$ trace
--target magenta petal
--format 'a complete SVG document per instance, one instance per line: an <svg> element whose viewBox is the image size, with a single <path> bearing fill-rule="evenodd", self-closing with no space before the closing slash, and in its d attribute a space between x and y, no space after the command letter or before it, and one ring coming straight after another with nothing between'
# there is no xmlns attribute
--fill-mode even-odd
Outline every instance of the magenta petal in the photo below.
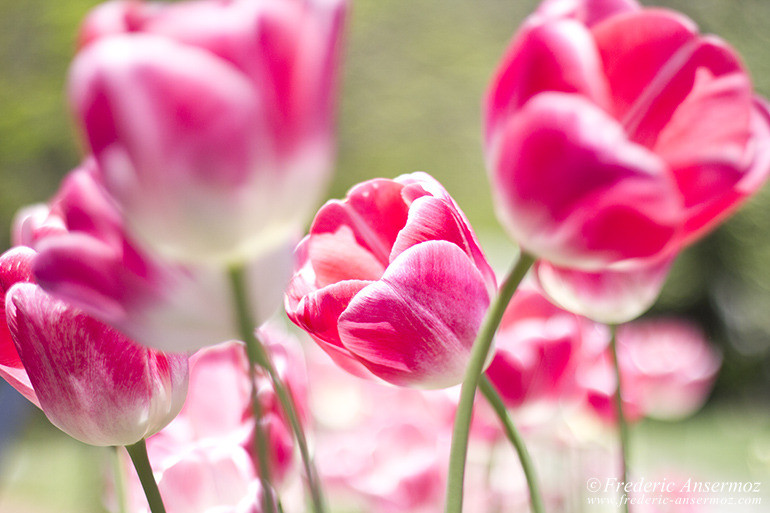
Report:
<svg viewBox="0 0 770 513"><path fill-rule="evenodd" d="M677 178L682 186L690 186L688 193L692 199L699 192L698 181L703 182L703 188L711 194L700 195L701 203L697 203L688 210L688 218L685 224L685 245L695 241L735 212L749 196L757 192L767 179L770 172L770 112L764 100L755 97L753 104L751 127L753 137L748 147L750 162L742 169L738 170L729 163L721 165L715 164L703 167L697 167L693 170L679 169Z"/></svg>
<svg viewBox="0 0 770 513"><path fill-rule="evenodd" d="M34 271L38 282L47 291L84 309L104 320L112 323L125 321L127 307L122 302L129 293L122 279L125 275L120 256L115 248L97 239L81 233L71 233L64 237L56 237L43 241L39 246L40 252L35 260Z"/></svg>
<svg viewBox="0 0 770 513"><path fill-rule="evenodd" d="M537 14L549 18L561 18L568 17L579 21L589 27L611 16L641 9L636 0L546 0L538 7Z"/></svg>
<svg viewBox="0 0 770 513"><path fill-rule="evenodd" d="M652 263L641 267L623 271L610 270L594 273L590 273L557 267L544 261L536 262L534 273L539 283L548 296L559 306L572 312L606 324L618 324L626 322L639 316L652 306L658 296L673 262L673 257L658 263Z"/></svg>
<svg viewBox="0 0 770 513"><path fill-rule="evenodd" d="M32 261L36 253L28 247L15 247L0 255L0 373L4 368L19 369L24 369L20 360L8 328L5 310L6 293L17 282L32 282Z"/></svg>
<svg viewBox="0 0 770 513"><path fill-rule="evenodd" d="M299 326L311 334L326 352L332 351L335 358L340 353L352 358L349 352L342 344L338 330L338 319L348 306L355 295L373 282L357 280L350 280L331 285L305 295L299 302L295 309L286 311L290 318Z"/></svg>
<svg viewBox="0 0 770 513"><path fill-rule="evenodd" d="M407 249L420 243L432 240L442 240L453 243L471 257L470 245L466 233L462 228L462 220L458 218L455 210L444 200L429 196L423 196L412 203L406 225L400 232L393 246L389 260L392 261Z"/></svg>
<svg viewBox="0 0 770 513"><path fill-rule="evenodd" d="M492 177L500 219L524 250L560 265L599 270L609 263L659 254L671 244L681 225L683 215L678 191L664 163L656 155L628 140L617 122L581 97L559 93L542 93L532 100L507 125L501 141L501 151L492 163Z"/></svg>
<svg viewBox="0 0 770 513"><path fill-rule="evenodd" d="M183 355L166 355L138 346L116 331L52 298L33 284L17 284L9 291L7 315L16 346L44 412L54 424L78 440L94 445L126 445L135 443L165 426L180 410L185 397L187 381L187 358Z"/></svg>
<svg viewBox="0 0 770 513"><path fill-rule="evenodd" d="M608 88L602 72L600 58L589 31L579 23L571 20L556 20L546 24L525 27L512 43L500 64L498 73L493 79L485 101L486 115L486 141L488 146L494 143L496 131L510 114L519 109L531 98L541 92L552 91L581 94L600 106L609 105Z"/></svg>
<svg viewBox="0 0 770 513"><path fill-rule="evenodd" d="M368 286L356 295L339 319L339 333L342 344L374 374L385 380L398 385L425 388L442 388L461 383L471 347L490 301L484 278L465 253L454 244L443 241L430 241L411 247L392 262L381 280Z"/></svg>
<svg viewBox="0 0 770 513"><path fill-rule="evenodd" d="M314 220L310 231L311 235L338 232L341 226L348 226L354 235L357 243L370 252L385 266L387 266L392 246L407 219L408 205L404 203L401 193L405 186L392 180L374 179L357 185L349 191L344 201L332 200L323 206Z"/></svg>

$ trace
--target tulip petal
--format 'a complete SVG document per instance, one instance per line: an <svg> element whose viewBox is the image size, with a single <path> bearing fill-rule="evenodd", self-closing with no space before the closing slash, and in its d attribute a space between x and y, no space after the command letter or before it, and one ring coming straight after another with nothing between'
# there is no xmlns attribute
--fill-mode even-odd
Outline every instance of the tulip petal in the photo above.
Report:
<svg viewBox="0 0 770 513"><path fill-rule="evenodd" d="M541 3L536 12L538 16L543 16L547 18L570 18L575 19L590 27L603 20L612 16L626 12L638 11L640 7L636 0L546 0Z"/></svg>
<svg viewBox="0 0 770 513"><path fill-rule="evenodd" d="M493 163L492 177L500 219L524 250L557 264L591 270L604 268L609 263L658 255L673 243L682 221L683 214L677 189L665 165L656 155L628 140L617 122L581 97L559 93L542 93L527 104L506 126L500 153Z"/></svg>
<svg viewBox="0 0 770 513"><path fill-rule="evenodd" d="M605 270L594 274L571 269L561 268L544 261L538 261L535 266L534 273L541 287L556 304L567 310L606 324L621 324L639 316L652 306L658 296L673 262L673 257L660 262L624 271Z"/></svg>
<svg viewBox="0 0 770 513"><path fill-rule="evenodd" d="M681 188L686 188L685 196L689 195L693 204L689 209L684 231L685 245L695 241L735 212L749 196L755 193L764 183L770 172L770 112L765 102L758 98L753 101L751 128L753 137L746 151L751 160L749 164L737 169L732 165L715 163L703 166L697 166L692 170L685 168L677 170L677 178ZM699 193L707 190L709 194ZM696 203L699 198L702 202Z"/></svg>
<svg viewBox="0 0 770 513"><path fill-rule="evenodd" d="M494 77L486 97L486 115L485 134L488 152L490 144L495 143L495 134L505 119L520 108L536 94L547 91L554 91L580 94L601 106L609 105L608 88L601 70L601 61L589 31L578 22L571 20L557 20L546 24L525 27L506 52L499 67L499 74Z"/></svg>
<svg viewBox="0 0 770 513"><path fill-rule="evenodd" d="M358 244L369 251L382 263L383 267L388 266L391 249L400 231L407 222L408 208L400 196L404 186L391 180L376 179L359 184L349 191L344 201L332 200L326 203L319 212L314 221L310 231L312 235L324 233L336 233L341 225L348 226L352 231Z"/></svg>
<svg viewBox="0 0 770 513"><path fill-rule="evenodd" d="M631 139L648 147L653 147L661 131L671 119L674 112L691 92L696 82L696 75L706 72L715 77L736 73L741 75L745 73L736 55L719 40L698 36L696 25L689 19L677 13L663 10L647 10L613 17L593 28L596 44L601 54L614 102L614 114L622 123Z"/></svg>
<svg viewBox="0 0 770 513"><path fill-rule="evenodd" d="M34 284L17 284L8 293L7 315L16 346L44 412L55 425L78 440L94 445L128 445L134 443L164 427L181 409L186 389L187 357L159 354L135 344L116 331L52 298Z"/></svg>
<svg viewBox="0 0 770 513"><path fill-rule="evenodd" d="M376 376L397 385L427 388L442 388L461 383L471 347L490 301L484 278L465 253L454 244L443 241L430 241L411 247L393 261L381 279L360 291L339 318L339 333L343 346Z"/></svg>
<svg viewBox="0 0 770 513"><path fill-rule="evenodd" d="M26 247L16 247L0 255L0 315L0 352L0 372L5 368L9 367L15 369L23 368L22 364L14 345L8 326L5 312L7 291L16 283L33 281L32 274L32 261L35 255L34 251Z"/></svg>
<svg viewBox="0 0 770 513"><path fill-rule="evenodd" d="M304 295L298 303L295 309L287 309L287 313L291 320L310 334L320 347L332 357L336 363L346 370L360 377L367 377L371 374L363 368L352 356L349 350L345 348L340 339L340 334L338 330L338 321L340 316L349 305L353 297L373 282L358 280L349 280L330 285Z"/></svg>

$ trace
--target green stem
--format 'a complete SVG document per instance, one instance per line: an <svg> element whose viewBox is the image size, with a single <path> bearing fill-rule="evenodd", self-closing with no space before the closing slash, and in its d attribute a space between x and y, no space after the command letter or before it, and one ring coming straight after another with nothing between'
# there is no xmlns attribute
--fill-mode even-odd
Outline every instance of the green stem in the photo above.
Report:
<svg viewBox="0 0 770 513"><path fill-rule="evenodd" d="M249 377L251 385L251 396L252 412L254 419L254 449L256 453L260 479L263 490L263 508L266 513L276 513L277 509L272 484L269 456L269 443L261 421L263 417L262 409L258 398L256 366L264 367L265 354L264 349L249 343L248 339L253 336L255 325L252 319L247 300L243 277L243 267L232 269L230 274L235 302L237 322L240 336L246 343L246 352L249 363Z"/></svg>
<svg viewBox="0 0 770 513"><path fill-rule="evenodd" d="M113 446L112 458L115 486L115 499L117 503L119 513L126 513L126 488L124 466L122 465L120 453L121 446Z"/></svg>
<svg viewBox="0 0 770 513"><path fill-rule="evenodd" d="M533 462L523 439L513 423L508 413L505 405L494 387L486 376L482 376L479 385L481 391L492 407L499 418L503 426L507 437L517 452L520 461L528 484L532 510L533 513L544 513L544 507Z"/></svg>
<svg viewBox="0 0 770 513"><path fill-rule="evenodd" d="M617 341L617 325L609 325L611 335L610 344L616 380L615 404L618 423L620 441L622 472L623 484L628 483L629 439L629 427L624 413L622 397L621 376L621 372L619 363ZM622 511L629 513L630 509L628 501L623 501Z"/></svg>
<svg viewBox="0 0 770 513"><path fill-rule="evenodd" d="M492 303L485 317L472 349L469 362L461 389L461 393L454 424L450 453L445 513L462 513L464 475L473 404L480 377L485 365L494 335L502 319L503 314L512 296L534 261L533 257L525 253L521 253L516 263L502 284L498 296Z"/></svg>
<svg viewBox="0 0 770 513"><path fill-rule="evenodd" d="M145 440L143 439L135 444L125 447L130 457L138 475L150 508L151 513L165 513L165 508L156 482L151 468L147 452Z"/></svg>
<svg viewBox="0 0 770 513"><path fill-rule="evenodd" d="M277 371L264 347L255 334L255 325L251 316L248 295L245 285L245 272L242 266L231 267L230 273L231 285L235 296L239 327L241 335L246 345L247 352L250 362L259 366L267 373L277 397L286 415L298 445L307 479L307 486L312 501L314 513L325 513L326 509L318 475L311 457L304 431L299 419L296 406L293 398Z"/></svg>

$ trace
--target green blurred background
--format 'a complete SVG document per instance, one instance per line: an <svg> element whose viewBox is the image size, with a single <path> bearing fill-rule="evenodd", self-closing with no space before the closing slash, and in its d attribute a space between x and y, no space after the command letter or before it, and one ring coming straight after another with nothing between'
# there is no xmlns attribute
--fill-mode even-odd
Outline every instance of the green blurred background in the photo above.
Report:
<svg viewBox="0 0 770 513"><path fill-rule="evenodd" d="M441 181L466 212L498 270L506 267L513 257L513 246L503 235L494 217L481 150L481 97L492 72L514 30L538 2L531 0L361 0L352 2L339 119L339 160L330 198L342 196L353 183L379 176L390 177L418 170L428 171ZM691 423L707 437L736 431L721 419L727 416L745 428L768 433L767 392L770 386L770 190L766 189L729 222L680 257L652 314L673 314L689 317L700 323L724 353L724 366L708 409ZM63 90L78 22L98 2L83 0L0 0L0 247L8 247L8 229L12 216L21 205L45 201L57 188L60 177L80 160L79 140L67 111ZM763 0L669 0L655 3L683 11L699 24L703 32L716 33L733 44L743 56L760 94L770 95L769 32L770 2ZM57 442L56 450L47 450L51 430L35 416L23 440L32 453L21 457L18 449L3 448L0 461L14 459L16 476L0 474L0 512L24 513L21 505L1 500L31 474L42 470L34 465L25 471L23 466L38 457L51 458L51 472L81 472L68 451L76 451L68 442ZM85 511L83 504L97 504L100 490L94 489L94 473L84 471L85 487L63 486L47 492L53 498L54 511ZM675 445L677 437L650 423L646 436L664 438ZM753 441L738 437L736 462L748 465L744 452ZM100 454L78 445L77 454L101 460ZM42 489L32 479L29 490Z"/></svg>

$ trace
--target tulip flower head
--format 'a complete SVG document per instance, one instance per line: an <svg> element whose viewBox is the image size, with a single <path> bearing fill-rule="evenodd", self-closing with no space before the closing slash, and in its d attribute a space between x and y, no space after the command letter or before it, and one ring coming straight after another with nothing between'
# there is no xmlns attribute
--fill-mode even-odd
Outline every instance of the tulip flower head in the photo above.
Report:
<svg viewBox="0 0 770 513"><path fill-rule="evenodd" d="M624 409L630 421L646 417L667 420L679 420L693 414L705 403L715 381L721 362L721 356L707 341L706 337L698 327L684 320L671 318L636 321L619 327L617 335L618 357L621 373ZM585 392L585 401L593 412L606 421L614 421L616 417L614 399L617 384L610 351L607 345L608 337L605 331L604 337L594 338L594 344L586 345L580 356L576 385Z"/></svg>
<svg viewBox="0 0 770 513"><path fill-rule="evenodd" d="M35 281L52 295L82 309L98 319L115 327L143 345L173 352L188 351L238 338L232 320L232 297L226 272L220 266L203 263L185 265L169 261L141 246L128 234L118 208L104 187L96 160L89 159L66 176L59 190L49 204L23 209L16 218L16 243L32 247L38 251L34 264ZM248 288L260 297L256 318L262 322L275 312L290 272L291 240L247 263Z"/></svg>
<svg viewBox="0 0 770 513"><path fill-rule="evenodd" d="M604 322L621 322L639 315L655 299L669 264L677 252L712 229L761 186L770 171L770 115L764 101L754 96L749 76L733 49L716 37L701 35L692 21L677 12L641 7L633 0L548 0L526 21L509 46L490 85L485 102L485 150L499 217L511 236L529 253L541 259L534 269L547 293L558 303ZM610 296L603 308L585 306L603 290ZM612 312L616 298L623 304L619 312ZM633 305L634 289L640 290L638 305Z"/></svg>
<svg viewBox="0 0 770 513"><path fill-rule="evenodd" d="M168 4L116 1L101 5L87 18L81 30L82 47L69 72L69 95L73 109L100 167L106 188L118 203L133 237L167 258L187 263L205 261L223 264L241 263L281 244L302 226L329 179L333 149L332 124L337 61L345 8L343 2L284 0L267 2L206 0Z"/></svg>
<svg viewBox="0 0 770 513"><path fill-rule="evenodd" d="M35 252L28 248L13 248L0 257L0 281L5 292L4 315L15 352L7 346L7 340L2 341L2 374L14 387L40 407L52 423L74 438L92 445L131 445L158 431L171 421L181 409L187 390L188 367L186 355L166 354L139 345L122 334L71 306L50 296L34 283L30 271Z"/></svg>
<svg viewBox="0 0 770 513"><path fill-rule="evenodd" d="M296 249L296 271L287 291L286 304L288 315L343 367L361 376L373 375L397 385L430 388L448 387L461 382L473 341L496 288L494 275L465 216L440 184L423 172L391 179L374 179L355 186L343 201L331 200L318 212L308 235Z"/></svg>

